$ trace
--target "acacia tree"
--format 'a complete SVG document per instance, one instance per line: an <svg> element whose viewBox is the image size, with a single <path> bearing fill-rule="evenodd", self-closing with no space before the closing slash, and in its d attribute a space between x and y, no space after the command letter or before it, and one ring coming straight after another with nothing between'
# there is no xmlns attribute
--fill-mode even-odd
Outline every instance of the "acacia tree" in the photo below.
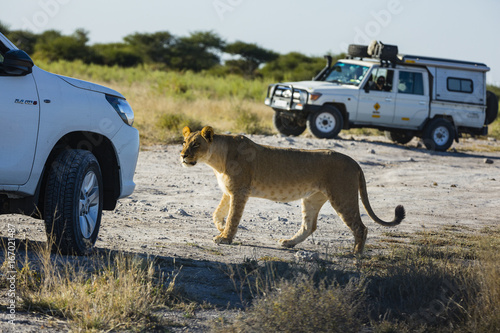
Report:
<svg viewBox="0 0 500 333"><path fill-rule="evenodd" d="M159 63L170 65L170 60L172 56L172 48L176 42L176 37L167 31L160 31L162 32L150 33L135 33L124 38L125 43L130 45L131 49L146 62Z"/></svg>
<svg viewBox="0 0 500 333"><path fill-rule="evenodd" d="M177 40L177 42L173 48L172 67L176 69L184 70L184 69L196 71L206 70L220 64L220 57L225 46L225 41L212 31L204 32L199 31L191 33L189 37L182 37Z"/></svg>
<svg viewBox="0 0 500 333"><path fill-rule="evenodd" d="M30 54L34 53L36 43L39 36L29 31L21 30L14 30L7 32L1 32L11 41L19 48ZM1 31L1 25L0 27L0 32Z"/></svg>
<svg viewBox="0 0 500 333"><path fill-rule="evenodd" d="M239 70L247 77L254 77L258 68L262 64L276 59L280 55L272 51L262 48L254 43L247 43L239 41L226 45L225 52L233 55L239 56L239 59L235 59L226 61L226 66L233 67Z"/></svg>
<svg viewBox="0 0 500 333"><path fill-rule="evenodd" d="M77 29L72 35L66 36L62 35L59 31L51 30L46 31L39 36L35 46L35 50L38 55L52 61L61 59L71 61L79 59L89 63L93 57L91 48L86 45L88 41L88 32L82 29Z"/></svg>

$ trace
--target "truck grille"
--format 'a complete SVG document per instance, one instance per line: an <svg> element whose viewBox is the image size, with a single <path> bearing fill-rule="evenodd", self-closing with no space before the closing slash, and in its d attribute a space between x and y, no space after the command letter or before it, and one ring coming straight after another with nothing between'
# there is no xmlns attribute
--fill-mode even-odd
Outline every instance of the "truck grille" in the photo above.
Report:
<svg viewBox="0 0 500 333"><path fill-rule="evenodd" d="M303 104L307 103L307 99L308 95L307 91L295 88L291 85L271 85L268 90L268 95L266 100L266 104L274 108L285 109L289 110L292 109L303 109Z"/></svg>

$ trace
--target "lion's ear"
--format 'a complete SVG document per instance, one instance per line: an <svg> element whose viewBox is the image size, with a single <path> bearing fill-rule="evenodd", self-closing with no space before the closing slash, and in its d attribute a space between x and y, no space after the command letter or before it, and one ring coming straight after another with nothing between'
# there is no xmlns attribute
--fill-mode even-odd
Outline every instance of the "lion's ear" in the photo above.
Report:
<svg viewBox="0 0 500 333"><path fill-rule="evenodd" d="M185 139L191 132L191 129L187 126L185 126L182 131L182 133Z"/></svg>
<svg viewBox="0 0 500 333"><path fill-rule="evenodd" d="M203 128L201 132L201 135L207 142L211 143L213 140L214 132L212 127L208 126L207 126Z"/></svg>

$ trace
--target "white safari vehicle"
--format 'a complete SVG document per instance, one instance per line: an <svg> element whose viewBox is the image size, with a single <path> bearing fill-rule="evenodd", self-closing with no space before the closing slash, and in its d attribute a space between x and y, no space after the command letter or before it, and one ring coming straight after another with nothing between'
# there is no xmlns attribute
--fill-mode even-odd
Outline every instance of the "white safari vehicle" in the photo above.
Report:
<svg viewBox="0 0 500 333"><path fill-rule="evenodd" d="M327 57L327 66L311 81L273 84L269 86L265 103L274 109L274 125L279 132L286 135L300 135L307 128L318 138L333 138L343 129L359 127L369 127L385 130L386 136L393 141L403 144L408 142L415 136L422 138L427 149L445 151L464 133L475 135L487 135L487 125L494 121L498 112L498 101L496 95L486 90L486 73L490 69L484 64L471 62L398 54L397 46L383 44L379 42L372 42L370 46L356 45L349 45L349 57L332 65L331 57Z"/></svg>
<svg viewBox="0 0 500 333"><path fill-rule="evenodd" d="M133 180L139 149L139 133L132 125L135 115L122 94L111 89L87 82L49 73L35 66L29 56L0 33L0 214L18 213L44 219L47 234L54 242L54 248L64 253L87 254L96 242L100 225L102 210L113 210L119 198L130 195L135 187Z"/></svg>

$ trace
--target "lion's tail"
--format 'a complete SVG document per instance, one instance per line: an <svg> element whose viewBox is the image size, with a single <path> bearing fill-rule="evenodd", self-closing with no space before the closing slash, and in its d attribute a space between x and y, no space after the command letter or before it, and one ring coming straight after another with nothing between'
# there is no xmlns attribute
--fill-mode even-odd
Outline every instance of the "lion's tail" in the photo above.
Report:
<svg viewBox="0 0 500 333"><path fill-rule="evenodd" d="M391 226L395 226L401 223L401 222L405 217L405 210L402 205L398 205L395 210L395 218L390 222L386 222L377 217L372 208L369 201L368 196L366 185L366 182L363 171L360 171L359 182L359 190L362 202L369 216L377 223L381 225L390 227Z"/></svg>

